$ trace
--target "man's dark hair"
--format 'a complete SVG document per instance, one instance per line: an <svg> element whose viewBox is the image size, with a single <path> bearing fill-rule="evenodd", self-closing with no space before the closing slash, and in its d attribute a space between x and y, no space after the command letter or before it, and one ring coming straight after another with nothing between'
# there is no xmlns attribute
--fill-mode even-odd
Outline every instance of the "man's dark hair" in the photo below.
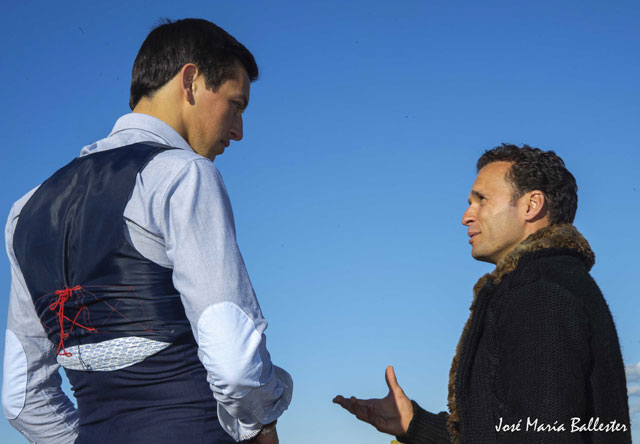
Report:
<svg viewBox="0 0 640 444"><path fill-rule="evenodd" d="M201 19L184 19L176 21L167 20L151 31L143 43L133 64L129 106L133 110L142 97L150 96L175 76L186 63L194 63L204 75L207 87L215 90L225 81L236 77L238 73L238 65L242 66L246 71L251 82L258 78L258 68L254 58L250 51L224 30L211 22Z"/></svg>
<svg viewBox="0 0 640 444"><path fill-rule="evenodd" d="M550 224L572 223L577 209L577 185L574 177L566 168L563 160L552 151L545 151L525 145L521 147L503 143L502 145L486 151L479 159L477 163L477 172L489 163L501 161L511 162L512 164L506 175L506 180L511 183L514 190L512 201L513 205L522 196L529 191L538 190L543 191L548 207Z"/></svg>

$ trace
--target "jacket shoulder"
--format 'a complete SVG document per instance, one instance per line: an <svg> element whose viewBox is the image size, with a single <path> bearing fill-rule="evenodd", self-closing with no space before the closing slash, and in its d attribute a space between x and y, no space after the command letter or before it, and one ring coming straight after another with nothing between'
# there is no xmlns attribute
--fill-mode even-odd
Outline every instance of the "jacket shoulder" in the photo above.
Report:
<svg viewBox="0 0 640 444"><path fill-rule="evenodd" d="M601 296L601 292L580 256L569 250L558 249L557 251L545 251L532 253L523 257L521 262L505 281L510 290L518 289L525 290L529 287L556 287L564 289L566 294L580 299L587 293L594 293Z"/></svg>

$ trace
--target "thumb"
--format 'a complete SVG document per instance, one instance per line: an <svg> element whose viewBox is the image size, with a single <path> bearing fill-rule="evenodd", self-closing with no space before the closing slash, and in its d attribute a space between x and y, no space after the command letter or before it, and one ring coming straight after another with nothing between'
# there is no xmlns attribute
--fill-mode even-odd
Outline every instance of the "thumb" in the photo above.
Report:
<svg viewBox="0 0 640 444"><path fill-rule="evenodd" d="M397 393L403 393L402 389L398 384L397 380L393 366L388 366L386 369L385 376L386 382L390 392Z"/></svg>

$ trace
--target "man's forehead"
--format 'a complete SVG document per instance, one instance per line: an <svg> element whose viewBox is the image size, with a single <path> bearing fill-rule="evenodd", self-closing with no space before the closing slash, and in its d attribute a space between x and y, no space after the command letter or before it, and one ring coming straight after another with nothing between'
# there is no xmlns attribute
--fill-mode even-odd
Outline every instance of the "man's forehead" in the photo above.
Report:
<svg viewBox="0 0 640 444"><path fill-rule="evenodd" d="M234 74L233 78L249 86L251 82L246 69L240 63L236 63L234 71L235 71Z"/></svg>
<svg viewBox="0 0 640 444"><path fill-rule="evenodd" d="M493 162L486 165L478 172L473 186L478 185L501 184L505 182L508 182L506 176L512 164L511 162L498 161L500 162Z"/></svg>
<svg viewBox="0 0 640 444"><path fill-rule="evenodd" d="M513 163L508 161L496 161L487 164L483 167L482 167L478 173L478 175L484 174L485 175L500 175L504 176L505 173L509 170Z"/></svg>
<svg viewBox="0 0 640 444"><path fill-rule="evenodd" d="M500 161L501 162L493 162L486 165L479 171L473 184L469 196L469 201L474 197L489 197L497 190L503 188L506 184L511 188L511 183L507 180L506 175L513 163Z"/></svg>

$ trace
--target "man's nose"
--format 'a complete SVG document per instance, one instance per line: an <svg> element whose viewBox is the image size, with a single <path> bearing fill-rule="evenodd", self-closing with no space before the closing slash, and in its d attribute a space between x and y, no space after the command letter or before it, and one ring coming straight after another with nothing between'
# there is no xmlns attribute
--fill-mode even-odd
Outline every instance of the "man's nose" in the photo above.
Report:
<svg viewBox="0 0 640 444"><path fill-rule="evenodd" d="M230 133L230 138L237 141L241 140L243 136L243 123L242 116L240 116L235 119L234 123L231 128Z"/></svg>
<svg viewBox="0 0 640 444"><path fill-rule="evenodd" d="M475 217L471 204L463 214L462 219L462 224L466 226L468 226L474 219Z"/></svg>

